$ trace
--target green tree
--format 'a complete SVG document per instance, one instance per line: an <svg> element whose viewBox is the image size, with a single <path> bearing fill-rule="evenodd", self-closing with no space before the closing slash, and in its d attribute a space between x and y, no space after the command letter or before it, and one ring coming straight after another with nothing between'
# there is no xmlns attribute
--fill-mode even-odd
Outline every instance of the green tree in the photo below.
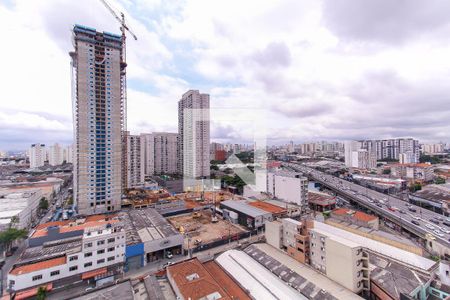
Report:
<svg viewBox="0 0 450 300"><path fill-rule="evenodd" d="M414 183L409 187L411 188L409 188L411 192L415 192L418 191L422 189L422 187L420 183Z"/></svg>
<svg viewBox="0 0 450 300"><path fill-rule="evenodd" d="M72 204L73 206L73 197L72 196L70 197L69 198L67 202L67 205L71 206Z"/></svg>
<svg viewBox="0 0 450 300"><path fill-rule="evenodd" d="M391 174L391 169L384 169L383 172L383 174L387 174L385 175Z"/></svg>
<svg viewBox="0 0 450 300"><path fill-rule="evenodd" d="M47 210L49 205L48 200L44 197L43 196L40 200L39 205L39 209L42 210Z"/></svg>
<svg viewBox="0 0 450 300"><path fill-rule="evenodd" d="M45 300L46 298L46 296L47 290L45 286L40 286L37 291L36 299L39 300Z"/></svg>
<svg viewBox="0 0 450 300"><path fill-rule="evenodd" d="M19 239L23 239L27 237L27 231L24 229L19 229L12 227L11 227L6 230L1 232L0 233L0 243L8 252L11 248L13 242Z"/></svg>

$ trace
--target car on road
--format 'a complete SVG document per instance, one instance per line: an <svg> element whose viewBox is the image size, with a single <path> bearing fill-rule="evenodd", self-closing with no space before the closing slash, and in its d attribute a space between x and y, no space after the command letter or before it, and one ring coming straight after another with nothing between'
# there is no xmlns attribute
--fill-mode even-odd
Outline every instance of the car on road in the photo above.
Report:
<svg viewBox="0 0 450 300"><path fill-rule="evenodd" d="M412 212L417 212L417 210L413 207L409 207L408 210Z"/></svg>
<svg viewBox="0 0 450 300"><path fill-rule="evenodd" d="M437 230L434 230L434 234L435 234L440 237L443 237L445 235L443 234Z"/></svg>
<svg viewBox="0 0 450 300"><path fill-rule="evenodd" d="M429 224L425 224L425 228L426 227L429 229L434 230L435 228L435 227Z"/></svg>
<svg viewBox="0 0 450 300"><path fill-rule="evenodd" d="M398 211L402 214L406 214L407 213L403 210L399 209Z"/></svg>
<svg viewBox="0 0 450 300"><path fill-rule="evenodd" d="M433 223L438 225L439 223L439 221L435 219L430 219L429 221Z"/></svg>
<svg viewBox="0 0 450 300"><path fill-rule="evenodd" d="M169 261L163 265L163 268L165 268L174 264L173 262Z"/></svg>
<svg viewBox="0 0 450 300"><path fill-rule="evenodd" d="M416 220L411 220L411 224L412 223L419 226L421 224Z"/></svg>

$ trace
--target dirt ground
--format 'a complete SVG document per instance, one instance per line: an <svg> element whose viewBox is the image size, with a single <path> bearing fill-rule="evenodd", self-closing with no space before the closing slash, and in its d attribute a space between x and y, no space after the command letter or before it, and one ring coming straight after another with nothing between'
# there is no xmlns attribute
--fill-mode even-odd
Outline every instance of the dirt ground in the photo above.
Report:
<svg viewBox="0 0 450 300"><path fill-rule="evenodd" d="M189 248L195 247L195 240L201 240L201 243L209 243L209 242L244 232L246 231L237 225L228 222L218 217L218 222L214 223L211 222L211 211L200 211L200 217L194 218L192 213L184 215L172 217L167 219L178 231L181 225L184 229L184 233L190 237ZM185 246L187 249L188 243L188 239L186 236L185 241Z"/></svg>

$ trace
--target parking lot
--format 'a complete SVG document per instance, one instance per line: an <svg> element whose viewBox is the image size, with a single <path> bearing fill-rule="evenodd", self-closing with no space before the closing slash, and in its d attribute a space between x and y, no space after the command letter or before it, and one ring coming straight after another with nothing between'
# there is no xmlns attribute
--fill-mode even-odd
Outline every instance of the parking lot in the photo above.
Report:
<svg viewBox="0 0 450 300"><path fill-rule="evenodd" d="M194 247L200 244L208 243L217 240L227 238L228 236L232 236L246 231L243 228L224 220L219 215L216 223L211 222L211 213L209 210L201 211L196 217L193 213L167 218L167 220L178 230L186 235L185 242L185 249Z"/></svg>

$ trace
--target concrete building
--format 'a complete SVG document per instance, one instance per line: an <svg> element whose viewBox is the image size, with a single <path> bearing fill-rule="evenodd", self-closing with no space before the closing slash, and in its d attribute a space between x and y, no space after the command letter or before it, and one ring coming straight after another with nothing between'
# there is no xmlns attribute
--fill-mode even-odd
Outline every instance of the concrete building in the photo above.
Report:
<svg viewBox="0 0 450 300"><path fill-rule="evenodd" d="M360 141L363 145L369 143L373 143L376 150L376 154L377 160L382 160L386 159L391 160L399 160L401 154L406 153L410 153L411 161L413 163L419 163L420 151L419 141L412 138L397 138L395 139L373 140L366 140Z"/></svg>
<svg viewBox="0 0 450 300"><path fill-rule="evenodd" d="M46 284L50 284L50 288L60 288L78 281L93 280L98 285L120 274L123 266L125 250L125 232L117 218L100 215L78 220L46 223L38 226L29 239L30 245L22 254L19 260L8 273L8 287L15 292L22 291Z"/></svg>
<svg viewBox="0 0 450 300"><path fill-rule="evenodd" d="M369 256L367 251L361 246L349 240L333 235L326 231L315 227L309 229L310 245L310 262L313 267L324 274L331 279L335 281L357 294L361 293L364 291L368 292L370 288L370 281Z"/></svg>
<svg viewBox="0 0 450 300"><path fill-rule="evenodd" d="M64 156L63 149L58 143L54 143L56 144L51 145L48 150L48 159L49 165L55 166L60 165L62 164L64 160Z"/></svg>
<svg viewBox="0 0 450 300"><path fill-rule="evenodd" d="M337 220L346 222L360 226L371 228L375 230L379 230L379 218L376 216L367 214L363 212L344 208L339 208L331 211L331 217L337 219Z"/></svg>
<svg viewBox="0 0 450 300"><path fill-rule="evenodd" d="M353 153L354 151L358 151L361 147L361 143L356 141L345 141L344 146L345 165L348 167L353 167Z"/></svg>
<svg viewBox="0 0 450 300"><path fill-rule="evenodd" d="M170 253L171 255L181 254L184 238L172 225L153 208L147 208L143 209L135 209L120 213L119 216L127 233L126 237L125 262L125 270L127 271L140 268L144 266L148 263L156 261L165 257Z"/></svg>
<svg viewBox="0 0 450 300"><path fill-rule="evenodd" d="M424 154L431 154L444 153L445 148L445 144L443 143L439 143L435 144L425 144L421 145L421 149Z"/></svg>
<svg viewBox="0 0 450 300"><path fill-rule="evenodd" d="M73 145L67 145L63 150L63 160L67 163L73 163Z"/></svg>
<svg viewBox="0 0 450 300"><path fill-rule="evenodd" d="M142 181L152 175L172 175L178 173L178 133L157 132L150 134L141 134L141 175Z"/></svg>
<svg viewBox="0 0 450 300"><path fill-rule="evenodd" d="M228 200L220 202L220 208L222 209L224 218L229 219L231 222L236 223L251 229L259 229L263 227L267 221L272 221L273 217L271 213L255 207L248 204L243 200Z"/></svg>
<svg viewBox="0 0 450 300"><path fill-rule="evenodd" d="M37 168L43 166L46 160L46 151L45 144L35 143L37 144L32 144L29 150L29 154L30 168Z"/></svg>
<svg viewBox="0 0 450 300"><path fill-rule="evenodd" d="M428 182L432 181L434 178L433 166L431 164L423 163L416 164L396 164L391 166L391 175L413 181L417 181Z"/></svg>
<svg viewBox="0 0 450 300"><path fill-rule="evenodd" d="M307 178L303 176L299 173L284 171L279 171L275 172L267 172L267 192L273 196L285 202L294 203L300 206L307 206L308 182Z"/></svg>
<svg viewBox="0 0 450 300"><path fill-rule="evenodd" d="M126 64L122 62L122 36L104 32L99 32L94 29L79 25L75 25L73 29L73 39L74 51L70 52L72 71L74 131L74 201L77 205L79 213L84 215L120 210L123 183L122 178L126 176L123 172L123 147L125 119L124 86L126 82L125 73Z"/></svg>
<svg viewBox="0 0 450 300"><path fill-rule="evenodd" d="M179 134L178 167L181 174L188 178L206 178L210 176L210 112L209 114L210 103L209 94L202 94L197 90L190 90L183 94L178 103L178 126Z"/></svg>
<svg viewBox="0 0 450 300"><path fill-rule="evenodd" d="M213 261L203 264L196 258L195 258L167 267L167 277L178 299L182 300L195 299L222 299L227 300L236 299L249 300L251 299L243 289L237 284Z"/></svg>
<svg viewBox="0 0 450 300"><path fill-rule="evenodd" d="M127 180L127 188L138 188L143 186L144 182L142 179L141 170L142 165L141 158L141 140L140 136L136 135L130 135L128 131L126 135L127 147L127 154L126 152L127 160L126 168L127 174L126 178Z"/></svg>
<svg viewBox="0 0 450 300"><path fill-rule="evenodd" d="M446 216L450 216L450 185L441 185L427 185L420 190L412 194L408 194L408 199L410 203L435 212ZM450 225L450 221L446 221L447 224Z"/></svg>
<svg viewBox="0 0 450 300"><path fill-rule="evenodd" d="M365 169L371 169L376 167L376 160L377 162L376 153L376 147L375 142L371 141L365 141L361 142L357 141L346 141L345 144L345 164L347 167Z"/></svg>
<svg viewBox="0 0 450 300"><path fill-rule="evenodd" d="M42 191L39 189L31 189L24 191L19 191L11 192L7 190L5 191L0 191L0 229L8 227L13 220L15 228L24 229L30 228L31 224L37 217L37 212L40 200L42 197Z"/></svg>

